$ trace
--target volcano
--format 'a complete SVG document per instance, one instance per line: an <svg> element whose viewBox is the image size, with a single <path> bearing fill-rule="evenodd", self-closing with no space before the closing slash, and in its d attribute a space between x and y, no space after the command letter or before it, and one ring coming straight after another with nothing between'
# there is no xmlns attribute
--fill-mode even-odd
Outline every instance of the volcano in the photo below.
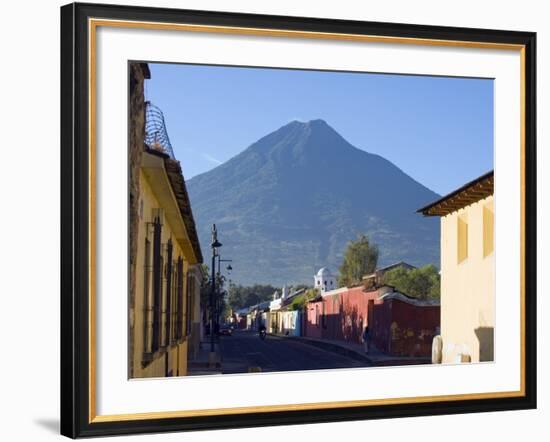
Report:
<svg viewBox="0 0 550 442"><path fill-rule="evenodd" d="M439 265L439 223L437 219L423 217L415 213L417 209L438 198L438 194L419 183L385 158L354 147L322 119L306 122L294 121L263 137L223 164L186 182L204 256L209 258L210 230L214 222L218 227L222 258L233 260L232 282L243 284L268 283L276 286L301 283L312 284L314 273L321 267L329 267L336 273L341 264L347 243L363 232L379 247L379 266L402 261L418 266L429 264Z"/></svg>

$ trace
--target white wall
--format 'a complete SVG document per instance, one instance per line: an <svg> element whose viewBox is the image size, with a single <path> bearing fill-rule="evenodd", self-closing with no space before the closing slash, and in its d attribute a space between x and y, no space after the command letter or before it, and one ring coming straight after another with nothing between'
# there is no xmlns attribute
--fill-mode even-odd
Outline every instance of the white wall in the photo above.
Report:
<svg viewBox="0 0 550 442"><path fill-rule="evenodd" d="M2 318L0 322L4 356L0 365L1 404L4 417L1 432L3 440L52 440L58 438L59 304L59 267L58 263L59 225L59 122L59 12L60 0L5 2L2 9L0 82L2 143L2 159L0 163L0 181L2 192L0 290L2 297ZM240 0L178 0L118 0L129 4L335 18L538 31L539 146L546 146L549 141L544 125L550 98L545 79L550 77L548 55L550 45L549 16L542 1L495 1L463 0L458 2L396 0L383 2L270 0L266 1ZM350 439L429 441L453 440L521 440L548 427L548 379L539 375L539 411L529 411L358 422L192 433L185 436L174 434L126 438L121 440L168 440L211 441L222 439L275 441L301 439L306 433L309 440L328 441L343 437ZM548 236L541 228L539 237L539 313L548 308L546 282L542 278L542 264L550 249ZM539 374L548 368L548 347L542 352L550 325L539 320ZM550 216L542 189L550 189L550 179L539 173L539 226ZM549 153L541 148L539 152L539 171L543 170ZM6 339L14 330L18 331L18 340Z"/></svg>

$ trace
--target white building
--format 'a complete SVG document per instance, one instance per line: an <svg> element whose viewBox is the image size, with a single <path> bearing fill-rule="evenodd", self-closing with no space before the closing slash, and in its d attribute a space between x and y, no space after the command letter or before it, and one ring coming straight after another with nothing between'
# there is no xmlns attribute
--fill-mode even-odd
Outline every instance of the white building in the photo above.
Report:
<svg viewBox="0 0 550 442"><path fill-rule="evenodd" d="M337 288L335 276L331 273L329 269L323 266L317 273L314 277L314 287L318 289L323 293Z"/></svg>

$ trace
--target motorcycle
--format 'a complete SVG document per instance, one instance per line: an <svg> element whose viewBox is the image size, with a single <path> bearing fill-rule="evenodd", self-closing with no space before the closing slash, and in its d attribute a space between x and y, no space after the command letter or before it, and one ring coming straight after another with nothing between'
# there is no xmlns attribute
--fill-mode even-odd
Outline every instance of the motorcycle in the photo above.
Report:
<svg viewBox="0 0 550 442"><path fill-rule="evenodd" d="M259 332L259 336L261 340L265 340L266 336L267 332L266 334L266 329L261 329Z"/></svg>

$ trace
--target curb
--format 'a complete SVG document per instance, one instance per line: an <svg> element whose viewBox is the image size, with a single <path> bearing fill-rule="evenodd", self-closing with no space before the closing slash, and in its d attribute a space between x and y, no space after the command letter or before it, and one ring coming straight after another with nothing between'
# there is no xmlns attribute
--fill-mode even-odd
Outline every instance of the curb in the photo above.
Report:
<svg viewBox="0 0 550 442"><path fill-rule="evenodd" d="M400 359L390 359L377 361L373 362L373 366L379 367L390 366L396 366L419 365L427 365L431 364L431 358L418 358L416 359L406 359L408 360Z"/></svg>
<svg viewBox="0 0 550 442"><path fill-rule="evenodd" d="M294 340L329 351L342 355L361 362L365 362L371 364L375 363L368 357L360 353L342 346L335 344L327 342L312 340L301 337L293 336L284 336L269 334L270 336L282 339L290 339Z"/></svg>
<svg viewBox="0 0 550 442"><path fill-rule="evenodd" d="M220 368L221 366L221 362L219 361L216 362L212 368L209 363L210 362L204 362L200 361L202 362L192 362L188 363L188 369L201 369L216 368Z"/></svg>

